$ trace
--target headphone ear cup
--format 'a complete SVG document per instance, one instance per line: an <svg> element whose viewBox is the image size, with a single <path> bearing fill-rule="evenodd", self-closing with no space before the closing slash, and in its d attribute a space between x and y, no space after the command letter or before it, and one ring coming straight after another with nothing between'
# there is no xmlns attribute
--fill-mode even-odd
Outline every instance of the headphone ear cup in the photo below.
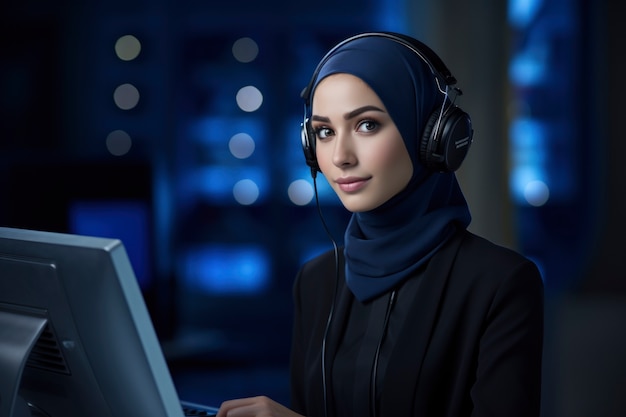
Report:
<svg viewBox="0 0 626 417"><path fill-rule="evenodd" d="M306 163L311 169L312 173L315 172L320 171L316 156L315 145L315 134L312 129L311 125L307 117L301 124L301 140Z"/></svg>
<svg viewBox="0 0 626 417"><path fill-rule="evenodd" d="M430 170L442 172L451 172L455 171L459 168L466 156L472 142L473 132L470 116L457 106L449 106L439 120L439 115L436 111L431 115L425 126L424 131L420 145L420 161Z"/></svg>
<svg viewBox="0 0 626 417"><path fill-rule="evenodd" d="M426 168L430 170L438 170L443 158L437 158L433 157L433 154L436 149L436 138L434 138L434 129L439 120L439 115L437 112L433 112L425 125L419 148L419 159Z"/></svg>

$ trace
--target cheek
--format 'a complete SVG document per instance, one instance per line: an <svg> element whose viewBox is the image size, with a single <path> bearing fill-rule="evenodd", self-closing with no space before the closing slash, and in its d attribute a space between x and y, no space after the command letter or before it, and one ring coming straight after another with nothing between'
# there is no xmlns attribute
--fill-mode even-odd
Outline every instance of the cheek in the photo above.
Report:
<svg viewBox="0 0 626 417"><path fill-rule="evenodd" d="M328 147L323 144L317 143L315 150L316 158L319 166L322 172L324 172L325 168L327 169L331 163L332 159L332 153L329 152Z"/></svg>
<svg viewBox="0 0 626 417"><path fill-rule="evenodd" d="M383 169L389 172L399 172L413 166L403 143L394 141L394 146L376 146L368 150L368 158L374 166L380 169Z"/></svg>
<svg viewBox="0 0 626 417"><path fill-rule="evenodd" d="M408 184L413 173L413 164L407 151L402 142L398 143L396 142L397 146L387 147L382 147L372 154L372 160L379 172L384 173L392 188L397 187L401 189Z"/></svg>

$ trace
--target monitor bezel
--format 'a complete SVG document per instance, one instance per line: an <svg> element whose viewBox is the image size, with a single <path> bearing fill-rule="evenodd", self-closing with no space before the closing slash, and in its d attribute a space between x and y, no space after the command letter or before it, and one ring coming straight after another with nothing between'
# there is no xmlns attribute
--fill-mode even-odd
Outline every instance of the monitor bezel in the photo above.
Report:
<svg viewBox="0 0 626 417"><path fill-rule="evenodd" d="M48 326L54 333L70 374L57 373L24 365L19 380L19 394L15 398L15 411L23 401L51 417L68 417L76 415L96 415L106 417L125 415L152 417L183 417L182 408L158 339L123 243L119 239L115 239L0 227L0 304L13 306L13 313L30 309L45 317Z"/></svg>

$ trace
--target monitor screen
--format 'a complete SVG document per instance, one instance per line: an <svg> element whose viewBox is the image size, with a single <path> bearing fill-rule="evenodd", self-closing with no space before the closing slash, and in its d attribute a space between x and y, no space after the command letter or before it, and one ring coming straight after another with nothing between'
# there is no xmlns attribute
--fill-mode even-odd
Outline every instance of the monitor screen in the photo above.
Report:
<svg viewBox="0 0 626 417"><path fill-rule="evenodd" d="M35 416L58 417L88 416L183 417L182 407L136 279L123 244L121 240L0 227L0 417Z"/></svg>

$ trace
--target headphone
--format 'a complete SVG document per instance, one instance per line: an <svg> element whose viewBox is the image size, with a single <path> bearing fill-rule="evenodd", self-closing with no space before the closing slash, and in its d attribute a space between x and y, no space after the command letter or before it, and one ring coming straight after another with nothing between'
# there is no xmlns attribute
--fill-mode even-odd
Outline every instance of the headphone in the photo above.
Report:
<svg viewBox="0 0 626 417"><path fill-rule="evenodd" d="M419 160L430 170L437 172L452 172L458 169L466 156L473 139L473 130L470 116L448 99L448 87L454 86L457 82L439 56L431 49L421 42L408 36L391 32L368 32L355 35L339 43L324 56L316 68L310 81L300 94L305 103L305 112L304 119L301 125L301 140L306 162L310 168L313 177L320 171L315 149L315 132L310 123L309 116L311 111L312 91L315 82L323 66L337 49L352 41L367 37L382 37L396 42L408 48L427 64L430 69L439 90L444 96L441 108L434 109L425 126L422 136L419 140ZM462 94L460 89L453 87L457 94Z"/></svg>

